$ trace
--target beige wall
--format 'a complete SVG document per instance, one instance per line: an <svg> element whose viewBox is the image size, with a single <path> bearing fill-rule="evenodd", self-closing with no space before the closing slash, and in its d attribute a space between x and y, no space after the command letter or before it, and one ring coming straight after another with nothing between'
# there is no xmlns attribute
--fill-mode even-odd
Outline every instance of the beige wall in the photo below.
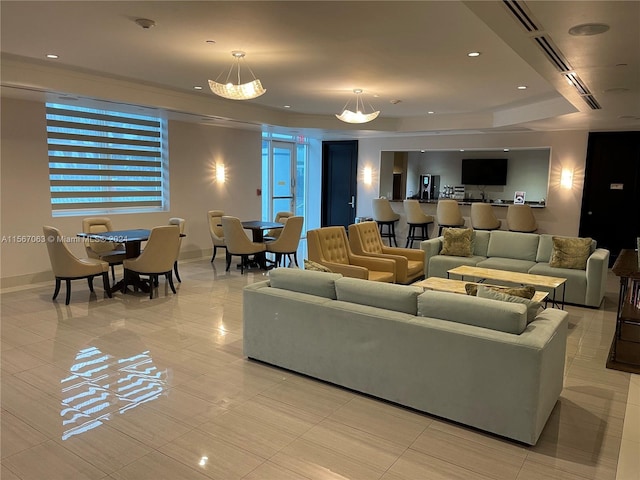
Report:
<svg viewBox="0 0 640 480"><path fill-rule="evenodd" d="M498 133L494 134L410 136L366 139L359 140L359 178L366 166L372 167L374 174L374 182L369 187L359 180L357 216L372 216L371 200L381 194L379 182L381 177L389 172L381 172L381 151L439 150L460 149L489 149L549 147L551 151L549 174L549 190L545 208L535 210L540 232L562 235L578 235L588 136L588 131L561 131L557 132ZM560 177L563 167L574 170L573 188L569 190L560 188Z"/></svg>
<svg viewBox="0 0 640 480"><path fill-rule="evenodd" d="M148 228L166 223L171 216L185 217L187 237L183 240L181 258L199 257L210 254L211 245L205 213L211 209L223 209L226 213L245 219L259 219L261 215L260 197L256 196L256 189L261 187L261 132L199 125L190 123L172 121L169 125L169 157L170 211L159 213L110 215L115 229ZM50 207L45 116L44 103L3 98L1 111L0 204L0 236L7 237L17 235L42 236L42 225L56 226L65 236L74 237L81 229L81 217L52 217ZM21 244L5 242L0 245L0 270L1 286L6 287L45 280L52 278L46 246L40 243ZM223 162L227 170L227 182L222 186L215 183L213 164ZM71 250L79 256L85 257L83 244L70 244Z"/></svg>

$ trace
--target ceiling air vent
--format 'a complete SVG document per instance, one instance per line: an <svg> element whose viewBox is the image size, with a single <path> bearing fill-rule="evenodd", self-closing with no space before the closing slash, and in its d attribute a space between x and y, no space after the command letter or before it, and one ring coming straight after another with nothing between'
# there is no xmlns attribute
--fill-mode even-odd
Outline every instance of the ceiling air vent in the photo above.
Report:
<svg viewBox="0 0 640 480"><path fill-rule="evenodd" d="M588 88L574 71L569 73L565 73L564 76L570 85L574 87L583 99L589 106L592 110L597 110L602 108Z"/></svg>
<svg viewBox="0 0 640 480"><path fill-rule="evenodd" d="M584 101L588 104L590 108L594 110L598 110L602 108L593 95L590 94L582 97Z"/></svg>
<svg viewBox="0 0 640 480"><path fill-rule="evenodd" d="M560 72L567 72L572 70L571 66L564 56L547 35L533 37L533 39L547 57Z"/></svg>
<svg viewBox="0 0 640 480"><path fill-rule="evenodd" d="M523 2L515 0L503 0L503 2L507 8L511 11L512 14L525 29L529 32L536 32L540 30L536 24L537 23L526 7Z"/></svg>

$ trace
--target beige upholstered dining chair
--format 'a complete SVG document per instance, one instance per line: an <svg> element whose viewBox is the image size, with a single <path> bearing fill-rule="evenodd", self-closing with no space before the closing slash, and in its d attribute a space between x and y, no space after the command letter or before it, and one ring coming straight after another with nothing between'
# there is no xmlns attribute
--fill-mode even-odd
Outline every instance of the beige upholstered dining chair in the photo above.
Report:
<svg viewBox="0 0 640 480"><path fill-rule="evenodd" d="M462 227L466 224L464 218L462 215L457 201L453 199L442 199L438 201L436 214L439 227L439 231L438 235L441 236L443 228L452 227Z"/></svg>
<svg viewBox="0 0 640 480"><path fill-rule="evenodd" d="M113 281L115 281L115 265L121 265L126 257L125 247L122 243L118 243L105 241L100 241L89 239L85 239L85 249L89 258L99 259L105 261L110 265ZM113 230L112 221L107 217L88 217L83 219L82 224L82 232L87 233L101 233Z"/></svg>
<svg viewBox="0 0 640 480"><path fill-rule="evenodd" d="M281 260L284 267L284 256L288 257L291 264L291 255L293 255L293 260L296 266L298 266L297 251L299 245L304 219L302 216L289 216L280 235L276 240L266 243L266 252L275 253L275 265L279 267Z"/></svg>
<svg viewBox="0 0 640 480"><path fill-rule="evenodd" d="M211 210L207 213L209 228L209 230L213 245L213 252L211 262L214 261L218 248L226 248L226 244L221 220L224 215L224 211L220 210Z"/></svg>
<svg viewBox="0 0 640 480"><path fill-rule="evenodd" d="M428 226L434 222L434 217L423 212L417 199L406 199L403 202L408 228L407 240L405 246L405 248L413 247L413 242L417 240L418 241L426 240L429 238L428 231ZM417 234L415 230L419 228L421 233Z"/></svg>
<svg viewBox="0 0 640 480"><path fill-rule="evenodd" d="M264 241L269 241L276 240L281 234L284 228L278 228L276 229L270 229L265 232L264 237ZM295 215L291 212L285 211L277 212L275 217L274 222L286 224L287 219Z"/></svg>
<svg viewBox="0 0 640 480"><path fill-rule="evenodd" d="M82 259L78 258L71 252L67 246L61 239L62 237L60 231L54 227L48 226L44 226L43 231L53 272L55 277L55 289L52 300L55 300L59 292L61 284L61 280L65 280L66 284L66 305L70 304L71 286L71 280L87 278L90 291L94 293L93 282L93 277L101 275L103 279L103 287L109 298L112 296L109 281L109 263L96 258Z"/></svg>
<svg viewBox="0 0 640 480"><path fill-rule="evenodd" d="M125 259L123 263L124 267L124 277L123 281L122 292L126 293L127 284L129 279L129 275L134 274L149 276L150 298L153 299L153 291L158 282L158 275L164 275L174 294L177 293L173 281L173 269L177 256L179 247L180 235L179 227L175 225L165 225L152 228L147 242L143 252L137 258Z"/></svg>
<svg viewBox="0 0 640 480"><path fill-rule="evenodd" d="M500 228L502 222L496 217L491 204L485 203L475 202L471 204L470 216L472 228L479 230L495 230Z"/></svg>
<svg viewBox="0 0 640 480"><path fill-rule="evenodd" d="M229 271L232 257L234 255L241 257L241 274L244 274L244 269L248 262L249 255L264 254L266 247L264 243L256 243L249 239L244 230L240 221L237 217L227 216L223 216L221 220L227 249L226 256L226 271Z"/></svg>
<svg viewBox="0 0 640 480"><path fill-rule="evenodd" d="M350 248L345 229L341 226L329 226L307 231L307 238L308 258L312 261L321 264L333 272L342 274L344 276L391 283L395 282L395 264L393 260L355 254Z"/></svg>
<svg viewBox="0 0 640 480"><path fill-rule="evenodd" d="M177 217L173 217L169 219L169 225L177 225L179 228L180 234L183 234L185 229L185 219ZM176 259L174 263L174 270L177 281L181 283L181 279L179 275L178 266L178 262L177 260L179 256L182 241L182 237L179 238L178 248L176 256Z"/></svg>
<svg viewBox="0 0 640 480"><path fill-rule="evenodd" d="M424 276L424 252L420 249L389 247L383 244L380 234L375 222L370 221L349 225L348 229L349 235L349 244L353 252L357 255L394 260L395 264L396 277L395 282L405 284L410 283Z"/></svg>
<svg viewBox="0 0 640 480"><path fill-rule="evenodd" d="M528 233L532 233L536 231L538 227L537 222L533 214L532 208L528 204L520 205L510 204L507 210L507 217L506 217L508 228L511 231Z"/></svg>
<svg viewBox="0 0 640 480"><path fill-rule="evenodd" d="M376 198L372 200L373 213L373 217L379 226L381 237L389 239L389 245L392 246L392 241L397 248L397 242L395 234L395 223L400 219L400 215L394 212L388 199L384 198ZM387 227L386 233L383 227Z"/></svg>

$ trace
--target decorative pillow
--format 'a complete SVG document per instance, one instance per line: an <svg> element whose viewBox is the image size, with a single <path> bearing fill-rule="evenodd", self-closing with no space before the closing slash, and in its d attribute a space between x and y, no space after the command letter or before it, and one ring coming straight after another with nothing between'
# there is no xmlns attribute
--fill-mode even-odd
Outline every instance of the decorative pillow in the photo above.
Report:
<svg viewBox="0 0 640 480"><path fill-rule="evenodd" d="M591 255L592 239L590 238L562 237L554 236L552 237L553 247L549 265L552 267L585 270L588 258Z"/></svg>
<svg viewBox="0 0 640 480"><path fill-rule="evenodd" d="M304 270L317 271L331 273L332 273L332 270L331 270L325 266L316 262L305 259L304 260Z"/></svg>
<svg viewBox="0 0 640 480"><path fill-rule="evenodd" d="M447 228L444 230L443 247L440 253L440 255L469 257L473 255L473 241L474 231L471 229Z"/></svg>
<svg viewBox="0 0 640 480"><path fill-rule="evenodd" d="M528 299L532 299L535 294L535 287L530 285L526 285L522 287L508 287L490 286L486 286L486 287L504 294L512 295ZM466 295L476 296L479 285L474 283L469 283L465 284Z"/></svg>
<svg viewBox="0 0 640 480"><path fill-rule="evenodd" d="M489 287L480 285L476 294L480 298L484 298L514 303L519 303L524 304L527 308L527 324L532 322L535 318L541 305L539 302L535 302L523 297L506 294L495 290Z"/></svg>

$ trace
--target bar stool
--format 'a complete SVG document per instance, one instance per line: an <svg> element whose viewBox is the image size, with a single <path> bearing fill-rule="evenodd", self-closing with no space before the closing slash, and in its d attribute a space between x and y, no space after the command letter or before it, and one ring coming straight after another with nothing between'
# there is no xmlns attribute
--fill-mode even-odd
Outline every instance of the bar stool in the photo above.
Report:
<svg viewBox="0 0 640 480"><path fill-rule="evenodd" d="M400 215L395 213L391 207L389 200L385 198L373 199L373 216L379 227L381 238L389 238L389 246L392 246L392 240L396 247L398 246L395 234L395 222L399 221ZM387 227L387 232L383 231L385 226Z"/></svg>
<svg viewBox="0 0 640 480"><path fill-rule="evenodd" d="M475 202L471 204L471 220L472 228L478 230L493 230L501 228L501 221L494 215L492 204Z"/></svg>
<svg viewBox="0 0 640 480"><path fill-rule="evenodd" d="M428 226L434 222L434 216L424 214L418 201L413 199L408 199L403 201L403 203L406 215L406 220L409 227L405 248L413 248L413 242L417 240L418 241L426 240L429 238L428 231ZM415 232L418 227L421 233L419 234Z"/></svg>
<svg viewBox="0 0 640 480"><path fill-rule="evenodd" d="M522 205L510 204L507 210L507 216L506 218L509 231L532 233L536 231L538 227L537 222L533 214L533 212L530 206L526 204Z"/></svg>
<svg viewBox="0 0 640 480"><path fill-rule="evenodd" d="M437 208L437 219L439 226L439 231L438 236L441 236L443 228L455 228L464 227L465 223L464 217L462 215L457 201L452 199L444 199L438 201Z"/></svg>

